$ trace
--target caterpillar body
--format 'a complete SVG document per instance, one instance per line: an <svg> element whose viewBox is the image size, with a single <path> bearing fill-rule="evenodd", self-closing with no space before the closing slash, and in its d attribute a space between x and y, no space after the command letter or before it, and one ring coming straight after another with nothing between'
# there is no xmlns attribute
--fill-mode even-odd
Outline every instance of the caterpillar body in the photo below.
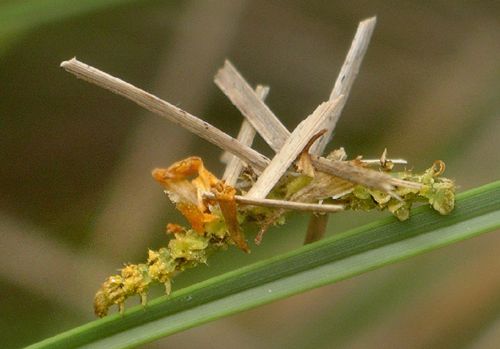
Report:
<svg viewBox="0 0 500 349"><path fill-rule="evenodd" d="M146 263L125 265L118 274L107 278L96 293L94 300L94 310L96 315L100 317L107 315L110 307L116 304L123 315L125 300L132 296L140 296L142 306L146 306L148 289L153 284L163 284L167 295L171 292L171 280L179 272L206 262L208 257L212 252L233 245L246 252L250 251L241 226L247 223L253 223L260 226L259 237L270 225L283 223L286 209L238 205L235 200L236 193L244 194L250 189L257 177L250 171L243 172L235 187L230 186L207 170L200 157L190 157L175 163L166 169L155 169L152 173L153 177L164 186L169 197L190 224L188 228L175 224L167 224L167 232L172 236L167 246L156 250L149 250ZM397 187L390 193L362 186L349 181L320 172L304 174L299 171L292 171L283 177L268 196L270 198L290 201L335 203L343 205L345 209L362 210L387 209L400 220L408 219L411 207L416 202L427 202L440 214L447 214L454 209L455 185L453 181L440 176L444 171L444 162L438 161L421 174L415 174L410 171L392 172L392 163L384 158L380 162L380 170L391 172L391 176L419 185L410 187ZM342 148L331 153L331 157L345 162L346 155ZM368 168L368 164L359 157L349 161L353 165ZM211 196L203 195L210 192Z"/></svg>

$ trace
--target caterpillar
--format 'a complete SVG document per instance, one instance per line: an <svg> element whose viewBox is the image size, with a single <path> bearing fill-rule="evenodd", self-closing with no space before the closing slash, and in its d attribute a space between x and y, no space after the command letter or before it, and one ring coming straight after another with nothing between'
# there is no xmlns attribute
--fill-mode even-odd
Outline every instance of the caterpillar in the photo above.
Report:
<svg viewBox="0 0 500 349"><path fill-rule="evenodd" d="M242 227L247 224L257 224L260 228L258 241L269 226L284 223L286 209L255 206L245 206L237 204L235 199L236 193L245 194L256 180L256 175L249 169L243 172L234 187L228 185L205 168L201 158L193 156L175 163L165 169L155 169L152 173L153 178L163 185L169 197L191 226L185 227L171 223L167 225L167 232L171 237L167 246L156 250L149 250L147 262L139 264L127 264L118 273L107 278L96 293L94 300L94 312L99 317L105 317L112 306L117 305L123 315L125 300L133 296L140 296L142 306L146 306L148 289L153 284L163 284L167 295L171 293L171 281L174 276L186 269L205 263L210 254L217 250L225 249L233 245L245 252L250 252ZM385 152L380 160L380 170L390 173L394 177L413 183L418 183L418 186L398 187L392 192L385 192L364 186L320 172L303 174L300 169L285 174L267 197L288 201L336 203L343 205L345 209L360 210L388 210L400 220L408 219L412 205L417 202L426 202L439 213L445 215L453 211L455 196L455 185L452 180L442 177L445 167L443 161L437 161L421 174L415 174L411 171L392 172L394 164L389 160L385 160ZM347 156L342 148L329 154L330 159L345 161ZM348 163L361 168L371 165L358 157Z"/></svg>

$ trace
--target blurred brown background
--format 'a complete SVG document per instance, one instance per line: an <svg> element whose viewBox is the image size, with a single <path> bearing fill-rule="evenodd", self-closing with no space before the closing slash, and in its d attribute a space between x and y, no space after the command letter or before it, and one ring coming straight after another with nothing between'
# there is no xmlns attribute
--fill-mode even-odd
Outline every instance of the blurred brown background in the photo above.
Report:
<svg viewBox="0 0 500 349"><path fill-rule="evenodd" d="M262 83L272 86L267 103L290 130L328 96L360 20L377 14L378 23L361 70L336 131L330 148L344 146L351 156L377 157L386 146L391 156L405 158L418 170L426 168L437 158L447 163L447 176L456 179L461 191L497 180L500 172L500 5L494 1L252 1L12 0L0 2L0 336L4 347L15 349L93 319L91 298L103 279L126 262L144 261L147 249L165 245L164 223L181 219L150 175L150 170L191 155L201 155L214 172L221 175L220 150L124 99L74 78L59 67L61 61L74 57L148 90L234 135L243 119L211 81L227 56L252 84ZM354 348L498 348L500 341L500 235L492 233L336 284L183 332L144 347L153 348ZM210 266L188 271L175 280L174 289L300 246L308 216L298 215L285 227L271 231L249 257L235 250L219 254L210 259ZM330 218L329 235L388 214L340 213ZM269 155L269 150L259 141L257 147Z"/></svg>

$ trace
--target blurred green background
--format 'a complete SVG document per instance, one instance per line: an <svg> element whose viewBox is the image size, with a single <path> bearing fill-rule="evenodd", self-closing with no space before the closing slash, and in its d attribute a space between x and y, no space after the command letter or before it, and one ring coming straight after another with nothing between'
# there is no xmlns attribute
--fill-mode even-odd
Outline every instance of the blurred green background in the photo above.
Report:
<svg viewBox="0 0 500 349"><path fill-rule="evenodd" d="M406 158L416 170L427 168L437 158L447 162L447 176L456 179L461 191L500 179L500 5L494 1L254 1L12 0L0 2L0 334L2 348L18 348L92 320L92 297L102 280L126 262L144 261L148 247L157 248L166 243L164 223L182 220L151 177L150 170L191 155L203 156L209 168L221 175L220 150L122 98L76 79L58 67L61 61L75 57L145 89L235 135L242 117L211 81L227 56L252 84L262 83L272 86L267 103L290 130L328 96L360 20L376 14L379 20L362 68L335 133L331 148L344 146L350 156L378 157L386 146L390 156ZM500 235L493 233L344 281L181 333L143 347L148 348L407 348L496 348L500 347ZM209 266L186 272L175 280L174 289L300 246L308 217L298 214L286 226L269 232L263 243L248 256L234 250L212 256ZM329 235L387 215L345 212L330 217ZM257 142L258 149L271 155L262 142Z"/></svg>

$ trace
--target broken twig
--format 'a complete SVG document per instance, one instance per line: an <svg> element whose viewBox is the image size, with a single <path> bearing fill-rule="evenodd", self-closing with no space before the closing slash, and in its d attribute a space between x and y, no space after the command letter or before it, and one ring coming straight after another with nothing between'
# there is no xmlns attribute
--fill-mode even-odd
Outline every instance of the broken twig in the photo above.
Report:
<svg viewBox="0 0 500 349"><path fill-rule="evenodd" d="M265 198L284 173L302 151L312 137L322 130L318 127L323 124L323 120L331 115L338 112L338 105L342 98L340 97L334 101L325 102L318 106L315 111L297 126L278 153L275 156L246 195L248 198Z"/></svg>
<svg viewBox="0 0 500 349"><path fill-rule="evenodd" d="M326 121L323 127L327 129L325 136L312 147L311 152L313 154L321 155L329 142L333 131L348 97L353 84L356 78L376 24L376 17L372 17L359 23L357 30L348 53L336 81L333 89L328 100L333 100L342 95L345 97L341 103L339 115L333 115Z"/></svg>
<svg viewBox="0 0 500 349"><path fill-rule="evenodd" d="M327 204L319 204L290 201L270 199L254 199L239 195L234 196L235 201L241 205L262 206L262 207L279 208L287 210L304 211L309 211L321 213L332 213L341 211L345 208L341 205ZM203 196L210 199L216 199L216 195L206 192L208 193L203 193Z"/></svg>
<svg viewBox="0 0 500 349"><path fill-rule="evenodd" d="M238 176L239 176L243 168L244 164L239 158L229 153L227 153L229 157L222 179L226 180L226 184L233 186L236 184ZM245 145L250 146L252 145L256 132L255 128L245 119L243 119L237 138L238 141ZM259 99L264 100L269 92L269 87L258 85L255 91L259 98ZM225 157L224 153L221 157Z"/></svg>
<svg viewBox="0 0 500 349"><path fill-rule="evenodd" d="M269 162L269 159L251 148L243 144L212 125L165 101L116 77L110 75L73 58L71 60L62 62L61 65L64 69L82 79L118 94L167 119L214 144L222 149L226 150L237 156L253 167L257 170L263 170Z"/></svg>
<svg viewBox="0 0 500 349"><path fill-rule="evenodd" d="M259 133L269 146L277 153L291 134L268 107L257 95L250 86L232 64L227 59L223 67L217 73L214 80L217 85Z"/></svg>
<svg viewBox="0 0 500 349"><path fill-rule="evenodd" d="M328 99L332 100L341 95L345 96L343 104L345 104L350 93L351 88L358 73L376 24L376 17L372 17L359 23L357 30L346 58L334 85L333 89ZM322 155L331 138L334 129L341 114L340 112L338 117L327 120L324 126L327 131L324 137L311 148L311 154ZM328 216L320 217L313 215L310 219L310 221L306 235L306 241L310 242L314 241L316 235L323 235L314 230L320 229L321 226L326 227ZM323 222L314 222L320 220Z"/></svg>

